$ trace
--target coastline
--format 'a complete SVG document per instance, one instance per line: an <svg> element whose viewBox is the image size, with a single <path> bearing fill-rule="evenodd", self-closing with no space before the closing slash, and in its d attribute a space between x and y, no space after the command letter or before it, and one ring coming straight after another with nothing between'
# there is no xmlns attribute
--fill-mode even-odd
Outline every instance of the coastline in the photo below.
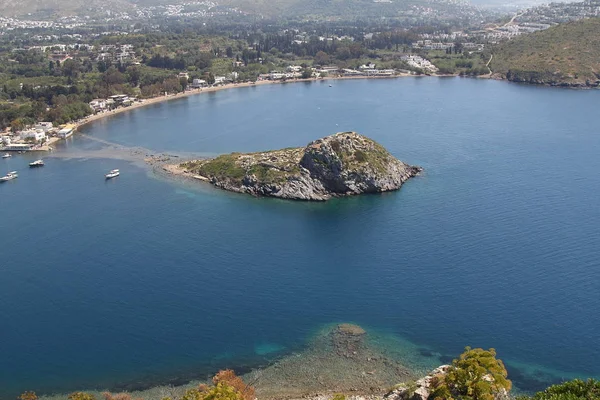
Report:
<svg viewBox="0 0 600 400"><path fill-rule="evenodd" d="M344 393L348 400L383 400L383 396L396 384L412 381L426 374L430 369L439 364L437 358L429 367L414 362L419 353L417 348L390 349L390 339L376 331L366 330L357 325L346 323L332 323L322 326L309 337L304 345L298 348L276 349L262 355L263 363L253 366L244 364L238 371L245 382L255 387L258 400L328 400L338 393ZM188 380L184 375L167 381L151 383L147 386L141 381L136 381L113 388L112 395L129 394L133 399L160 400L169 397L173 399L182 398L186 390L205 383L210 383L210 378L220 368L216 368L211 374L199 374ZM69 393L54 393L40 396L40 400L65 400ZM104 389L96 388L84 391L93 395L98 399L103 397Z"/></svg>
<svg viewBox="0 0 600 400"><path fill-rule="evenodd" d="M330 81L360 79L393 79L416 76L411 74L400 74L392 76L348 76L336 77L318 78L298 79L283 81L272 81L268 80L255 82L233 83L205 88L189 90L185 92L146 99L127 107L122 107L117 109L88 116L81 120L74 122L76 132L77 130L91 123L105 118L141 108L149 105L156 104L203 94L217 92L230 89L261 86L264 85L287 84L292 83Z"/></svg>

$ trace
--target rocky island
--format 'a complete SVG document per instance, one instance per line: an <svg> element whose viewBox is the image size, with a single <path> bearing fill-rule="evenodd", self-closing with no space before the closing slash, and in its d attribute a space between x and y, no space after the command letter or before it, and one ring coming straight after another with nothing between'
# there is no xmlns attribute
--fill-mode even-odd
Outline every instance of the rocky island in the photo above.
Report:
<svg viewBox="0 0 600 400"><path fill-rule="evenodd" d="M367 193L378 193L399 189L404 182L418 174L423 169L406 164L392 156L385 148L373 140L354 132L341 132L313 141L303 148L293 148L245 154L235 153L220 156L213 159L189 161L179 165L178 169L207 181L222 189L259 196L268 196L286 199L324 201L334 197Z"/></svg>

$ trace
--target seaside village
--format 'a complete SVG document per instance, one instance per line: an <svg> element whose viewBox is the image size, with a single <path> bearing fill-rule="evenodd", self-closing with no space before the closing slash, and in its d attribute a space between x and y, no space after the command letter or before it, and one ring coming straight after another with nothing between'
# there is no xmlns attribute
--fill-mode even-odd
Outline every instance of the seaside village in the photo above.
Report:
<svg viewBox="0 0 600 400"><path fill-rule="evenodd" d="M73 123L56 126L51 122L39 122L33 125L28 126L21 130L11 131L7 128L4 132L0 132L0 151L4 152L2 158L8 158L13 151L19 153L33 151L49 151L53 150L52 145L58 141L71 137L76 130L80 122L85 122L89 116L81 121ZM89 104L94 114L113 111L119 108L128 107L141 100L122 94L110 96L108 99L95 99Z"/></svg>
<svg viewBox="0 0 600 400"><path fill-rule="evenodd" d="M66 139L72 135L76 128L76 124L67 124L56 127L50 122L39 122L20 131L13 132L7 131L0 133L0 150L7 152L47 151L51 151L54 143L62 139ZM6 153L1 157L6 158L11 154Z"/></svg>
<svg viewBox="0 0 600 400"><path fill-rule="evenodd" d="M6 131L0 134L0 151L7 152L48 151L52 150L52 144L59 140L69 138L77 128L77 123L63 125L56 127L50 122L40 122L17 132ZM342 69L336 66L326 66L318 68L312 68L311 78L342 77L391 77L401 73L410 73L410 71L400 71L392 69L377 69L375 64L362 65L357 69ZM117 94L105 99L95 99L88 103L94 114L108 113L121 108L126 108L139 103L143 103L143 100L123 94ZM264 81L282 81L299 79L303 78L303 68L299 66L288 66L284 71L274 71L267 74L263 74L258 77L257 82ZM204 79L192 79L187 91L200 91L205 88L221 86L234 83L237 78L234 73L230 76L217 76L214 80L214 84L210 85ZM435 73L438 69L427 60L420 56L406 56L406 62L412 66ZM186 73L180 73L179 78L190 78Z"/></svg>

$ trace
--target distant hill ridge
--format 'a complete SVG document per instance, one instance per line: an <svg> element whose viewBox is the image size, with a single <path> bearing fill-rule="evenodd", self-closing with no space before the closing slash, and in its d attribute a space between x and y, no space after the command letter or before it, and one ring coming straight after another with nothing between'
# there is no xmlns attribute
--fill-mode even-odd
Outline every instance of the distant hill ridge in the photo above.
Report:
<svg viewBox="0 0 600 400"><path fill-rule="evenodd" d="M227 0L216 0L219 5L238 8L250 13L271 16L281 16L318 15L351 17L378 16L395 16L398 12L411 9L412 5L433 6L440 10L454 9L467 6L468 2L465 0L464 3L446 0L393 0L389 2L376 2L372 0ZM21 0L0 0L0 16L23 16L30 14L46 18L74 15L96 15L105 13L109 10L114 12L129 11L136 7L142 7L183 3L186 0Z"/></svg>
<svg viewBox="0 0 600 400"><path fill-rule="evenodd" d="M493 60L490 66L496 76L512 81L557 86L584 87L598 87L600 83L600 18L592 18L558 25L542 31L516 38L497 47L493 52Z"/></svg>
<svg viewBox="0 0 600 400"><path fill-rule="evenodd" d="M106 10L110 10L116 12L127 10L131 8L132 4L129 0L0 0L0 15L8 17L11 16L24 16L28 14L32 14L39 16L47 17L73 15L88 15L95 12Z"/></svg>

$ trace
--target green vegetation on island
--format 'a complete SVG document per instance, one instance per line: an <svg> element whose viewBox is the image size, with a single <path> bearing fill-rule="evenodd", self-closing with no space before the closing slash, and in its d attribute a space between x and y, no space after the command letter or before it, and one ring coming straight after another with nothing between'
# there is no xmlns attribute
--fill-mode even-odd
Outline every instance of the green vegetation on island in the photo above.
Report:
<svg viewBox="0 0 600 400"><path fill-rule="evenodd" d="M311 142L306 148L292 148L254 153L234 153L220 156L210 160L189 161L180 165L186 172L200 177L223 189L260 196L267 196L300 200L326 200L332 197L365 193L375 193L399 189L404 182L420 172L420 168L405 164L394 157L381 145L366 137L353 132L342 132Z"/></svg>
<svg viewBox="0 0 600 400"><path fill-rule="evenodd" d="M600 18L592 18L555 26L545 30L522 36L506 42L494 49L494 56L490 66L495 75L511 81L557 86L594 87L600 85Z"/></svg>

